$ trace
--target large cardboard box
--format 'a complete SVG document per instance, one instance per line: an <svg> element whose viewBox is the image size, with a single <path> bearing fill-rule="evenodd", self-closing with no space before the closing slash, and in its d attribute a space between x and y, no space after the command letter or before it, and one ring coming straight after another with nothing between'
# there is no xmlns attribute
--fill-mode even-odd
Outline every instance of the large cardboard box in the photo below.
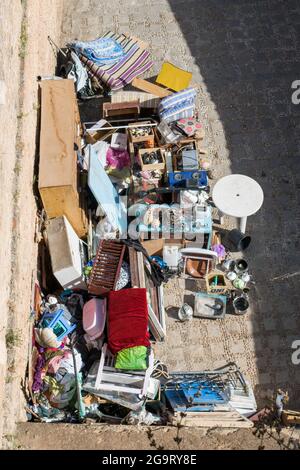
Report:
<svg viewBox="0 0 300 470"><path fill-rule="evenodd" d="M61 80L45 80L41 82L41 119L40 142L39 187L40 193L48 218L60 217L65 214L79 237L86 235L87 231L87 221L83 207L84 203L81 199L78 190L77 159L77 153L76 148L80 150L81 126L73 80Z"/></svg>

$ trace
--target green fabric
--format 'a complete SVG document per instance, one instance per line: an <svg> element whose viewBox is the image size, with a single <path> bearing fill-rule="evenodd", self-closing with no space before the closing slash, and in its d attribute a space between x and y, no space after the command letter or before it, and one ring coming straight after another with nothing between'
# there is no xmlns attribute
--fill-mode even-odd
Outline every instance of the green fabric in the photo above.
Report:
<svg viewBox="0 0 300 470"><path fill-rule="evenodd" d="M117 353L115 364L115 368L119 369L132 370L143 370L147 369L147 348L144 346L134 346L136 347L127 348L122 350Z"/></svg>

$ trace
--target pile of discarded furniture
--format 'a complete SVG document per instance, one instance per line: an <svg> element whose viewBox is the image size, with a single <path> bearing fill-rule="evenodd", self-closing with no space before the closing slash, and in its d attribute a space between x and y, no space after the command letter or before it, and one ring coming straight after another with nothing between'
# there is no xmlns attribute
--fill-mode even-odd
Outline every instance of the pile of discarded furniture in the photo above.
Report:
<svg viewBox="0 0 300 470"><path fill-rule="evenodd" d="M146 45L136 38L110 32L95 41L70 43L63 55L67 62L61 68L64 76L40 79L41 113L39 177L38 182L43 209L41 213L43 238L40 244L40 275L33 292L33 331L28 380L30 399L27 409L30 419L50 422L55 421L76 422L88 419L111 423L175 424L181 419L184 425L244 427L253 425L247 418L257 410L252 388L234 363L216 371L172 372L154 354L153 343L164 341L167 334L164 305L164 283L176 276L197 281L200 286L194 297L194 305L183 305L178 314L180 320L203 318L223 319L231 305L236 314L245 314L249 305L248 290L252 280L246 259L230 257L219 230L214 230L212 216L214 210L243 219L258 209L262 202L260 193L255 207L249 207L239 178L229 186L235 193L224 195L225 200L232 200L233 211L217 205L220 199L218 190L211 197L209 181L212 177L203 143L205 135L203 123L199 121L196 104L198 90L190 84L192 74L168 63L164 64L155 82L139 78L152 64ZM99 104L94 121L81 120L78 104L88 107L92 96L98 96ZM229 234L232 243L244 250L250 242L250 237L236 229Z"/></svg>

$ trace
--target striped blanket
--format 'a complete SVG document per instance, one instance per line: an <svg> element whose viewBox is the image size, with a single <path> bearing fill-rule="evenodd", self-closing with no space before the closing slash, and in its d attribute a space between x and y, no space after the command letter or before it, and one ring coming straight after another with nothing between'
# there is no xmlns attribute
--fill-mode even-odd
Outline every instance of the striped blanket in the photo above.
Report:
<svg viewBox="0 0 300 470"><path fill-rule="evenodd" d="M162 99L159 106L159 113L160 119L168 123L184 118L192 117L194 115L195 109L196 92L194 88L188 88L184 90L173 94Z"/></svg>
<svg viewBox="0 0 300 470"><path fill-rule="evenodd" d="M140 75L152 67L153 63L150 58L150 53L145 48L145 44L141 41L139 39L130 37L123 34L117 34L112 32L108 32L102 38L111 38L118 42L122 47L125 53L121 60L113 64L103 64L99 65L86 57L82 54L79 54L80 59L87 69L90 75L94 76L102 82L107 87L114 91L122 88L129 83L136 77Z"/></svg>

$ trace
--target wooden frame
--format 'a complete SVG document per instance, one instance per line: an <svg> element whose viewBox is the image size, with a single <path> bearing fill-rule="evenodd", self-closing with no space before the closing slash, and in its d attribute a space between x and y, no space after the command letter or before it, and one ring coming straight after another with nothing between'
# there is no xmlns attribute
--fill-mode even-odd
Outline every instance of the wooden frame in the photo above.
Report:
<svg viewBox="0 0 300 470"><path fill-rule="evenodd" d="M149 365L144 374L140 371L135 372L131 371L125 372L120 372L112 366L113 357L107 349L107 344L105 343L102 348L100 361L95 383L95 389L98 391L121 392L139 395L142 398L146 397L150 379L154 366L154 355L152 349L149 356ZM137 388L133 385L140 380L143 380L143 388ZM105 363L109 363L110 365L105 365Z"/></svg>
<svg viewBox="0 0 300 470"><path fill-rule="evenodd" d="M158 316L155 312L150 302L148 302L149 328L156 341L163 341L166 335L166 328L165 315L164 302L163 287L161 286L157 287L149 285L149 276L147 276L147 270L145 271L144 257L142 253L135 250L131 247L129 250L129 256L131 279L132 286L142 288L146 288L151 298L151 289L154 290L157 297L157 310Z"/></svg>

